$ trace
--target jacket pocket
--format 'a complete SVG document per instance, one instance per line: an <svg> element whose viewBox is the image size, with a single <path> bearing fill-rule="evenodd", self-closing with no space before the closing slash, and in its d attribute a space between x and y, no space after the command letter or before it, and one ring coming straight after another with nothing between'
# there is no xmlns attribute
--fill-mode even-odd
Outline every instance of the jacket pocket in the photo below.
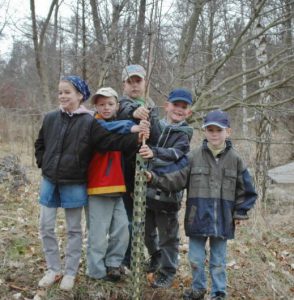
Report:
<svg viewBox="0 0 294 300"><path fill-rule="evenodd" d="M223 185L225 189L235 190L236 181L237 177L237 173L236 170L226 169L224 169L224 172Z"/></svg>
<svg viewBox="0 0 294 300"><path fill-rule="evenodd" d="M236 170L226 169L224 169L223 177L222 192L222 198L226 200L233 201L235 200L235 192L236 188L237 174Z"/></svg>
<svg viewBox="0 0 294 300"><path fill-rule="evenodd" d="M207 188L209 187L209 177L210 171L209 167L194 167L191 169L191 173L190 184L192 187Z"/></svg>

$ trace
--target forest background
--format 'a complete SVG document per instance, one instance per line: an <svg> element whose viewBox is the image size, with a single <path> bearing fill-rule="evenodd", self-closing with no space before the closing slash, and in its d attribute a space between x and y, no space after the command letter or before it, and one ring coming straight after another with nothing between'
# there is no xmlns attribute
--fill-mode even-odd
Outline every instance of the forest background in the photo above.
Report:
<svg viewBox="0 0 294 300"><path fill-rule="evenodd" d="M10 154L16 155L26 169L31 183L26 183L21 194L11 190L5 180L1 199L2 214L13 211L9 205L12 198L22 208L24 195L30 199L27 209L36 215L37 183L40 177L34 162L33 146L43 115L48 111L57 107L57 86L61 75L80 74L89 84L92 92L103 86L112 86L121 94L122 87L121 74L123 67L132 63L143 65L147 69L148 94L161 108L170 90L176 87L188 87L193 93L193 114L188 121L195 129L192 147L198 145L203 136L201 129L202 116L209 110L220 108L229 112L232 118L233 142L249 166L254 177L259 197L249 228L240 232L240 239L252 238L255 242L235 246L245 267L255 254L248 254L251 245L259 244L256 255L261 258L262 265L254 263L250 266L255 275L262 275L261 270L270 269L271 278L257 277L265 285L265 289L257 288L252 290L244 285L239 294L238 289L242 280L237 276L236 286L232 285L232 295L240 299L292 299L294 290L293 277L294 264L293 255L293 191L287 186L273 186L267 172L270 168L293 161L294 110L293 105L294 62L293 41L293 23L294 1L290 0L132 0L46 0L46 13L39 15L36 9L43 1L29 0L29 11L24 11L20 19L9 0L0 0L1 17L0 24L0 43L4 43L13 34L12 44L0 57L0 135L1 157ZM19 238L22 246L19 255L29 255L32 247L20 237L5 236L1 245L3 249L16 247ZM2 232L7 234L12 226L22 226L18 221L19 216L2 219ZM25 288L23 284L11 284L15 279L5 278L0 281L4 289L15 291L10 285L22 288L28 293L36 287ZM7 256L3 256L0 275L12 270ZM30 232L37 231L36 221L28 225ZM232 270L238 273L240 264L232 263ZM34 245L37 238L33 233L31 240ZM30 217L26 216L23 220L30 222ZM283 235L286 240L279 240Z"/></svg>

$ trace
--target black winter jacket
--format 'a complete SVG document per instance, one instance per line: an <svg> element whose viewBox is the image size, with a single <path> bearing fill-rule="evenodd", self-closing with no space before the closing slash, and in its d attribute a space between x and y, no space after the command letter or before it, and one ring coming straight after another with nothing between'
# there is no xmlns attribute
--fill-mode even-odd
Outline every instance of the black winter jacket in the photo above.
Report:
<svg viewBox="0 0 294 300"><path fill-rule="evenodd" d="M35 155L38 167L42 169L42 175L54 183L67 183L74 184L87 182L87 170L94 150L101 151L109 151L113 150L128 151L132 150L136 151L138 147L138 134L126 134L122 135L112 133L103 128L89 113L75 114L70 116L66 113L58 110L46 114L37 139L35 143Z"/></svg>
<svg viewBox="0 0 294 300"><path fill-rule="evenodd" d="M125 180L128 195L134 193L134 185L136 162L136 155L133 151L132 153L123 153L123 169ZM133 113L136 109L140 107L141 105L133 99L124 96L119 99L119 105L120 103L119 110L117 116L117 120L131 120L138 124L141 120L133 118ZM149 120L151 124L151 135L149 140L156 141L152 136L152 131L153 125L158 123L159 119L158 115L159 115L157 106L156 108L153 102L150 98L145 102L150 112L149 115ZM133 200L130 197L129 201Z"/></svg>
<svg viewBox="0 0 294 300"><path fill-rule="evenodd" d="M148 141L148 145L151 141L150 148L152 149L154 156L149 163L149 170L153 170L159 167L166 166L175 162L182 158L186 154L189 152L190 148L189 144L193 134L193 128L191 127L184 121L178 124L168 124L166 120L164 118L152 126L152 130L151 135L153 140ZM152 210L172 212L180 210L180 208L182 197L182 192L167 192L160 189L149 186L147 190L147 207Z"/></svg>

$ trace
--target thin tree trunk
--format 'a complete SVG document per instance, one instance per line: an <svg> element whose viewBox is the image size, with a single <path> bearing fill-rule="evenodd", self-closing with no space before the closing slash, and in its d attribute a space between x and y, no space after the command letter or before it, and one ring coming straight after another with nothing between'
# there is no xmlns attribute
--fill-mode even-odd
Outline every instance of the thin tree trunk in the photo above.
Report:
<svg viewBox="0 0 294 300"><path fill-rule="evenodd" d="M82 0L82 76L85 81L87 78L87 68L86 51L86 46L87 48L86 39L86 32L85 15L85 0Z"/></svg>
<svg viewBox="0 0 294 300"><path fill-rule="evenodd" d="M207 0L201 0L197 1L193 1L191 5L193 5L193 11L191 16L187 23L185 25L182 31L181 38L179 44L180 44L179 48L178 69L177 67L178 73L178 77L177 75L178 81L178 85L183 85L184 81L183 76L184 78L185 70L185 65L187 61L192 45L194 39L197 26L199 18L202 12L204 6Z"/></svg>
<svg viewBox="0 0 294 300"><path fill-rule="evenodd" d="M242 100L244 101L247 97L247 83L246 85L247 80L247 76L246 72L247 68L246 57L246 48L245 44L242 48L241 57L242 63L241 63L243 75L242 76ZM247 118L248 118L247 114L247 110L245 106L242 109L243 115L243 119L242 126L243 136L246 137L248 136L248 125ZM244 4L242 0L241 7L241 20L242 30L244 27Z"/></svg>
<svg viewBox="0 0 294 300"><path fill-rule="evenodd" d="M204 82L208 81L206 80L210 77L211 69L210 71L211 67L210 66L213 60L213 48L214 20L215 13L216 11L215 6L215 2L211 1L210 3L209 1L209 27L208 40L206 48L206 63L208 67L207 67L205 71Z"/></svg>
<svg viewBox="0 0 294 300"><path fill-rule="evenodd" d="M146 0L141 0L140 3L139 10L139 14L138 18L137 27L134 45L133 63L137 64L141 63L143 47L144 33L145 20L146 4Z"/></svg>
<svg viewBox="0 0 294 300"><path fill-rule="evenodd" d="M105 52L102 64L101 64L98 81L98 87L101 87L104 83L104 81L108 72L111 60L112 57L116 49L116 35L118 31L118 24L121 12L128 0L124 0L120 5L113 3L112 21L110 30L108 42L105 49Z"/></svg>
<svg viewBox="0 0 294 300"><path fill-rule="evenodd" d="M267 174L270 167L270 155L271 133L271 116L266 110L256 113L257 122L256 133L260 140L256 145L256 166L255 175L257 183L257 187L259 192L259 197L262 201L266 201L266 195L268 184L268 176ZM255 29L256 39L254 40L254 44L256 48L256 56L257 62L262 66L259 68L259 72L263 79L259 80L259 86L261 89L265 89L271 84L271 80L269 77L269 67L266 63L268 60L267 45L267 41L265 35L260 34L263 30L262 18L260 16L256 21ZM259 99L260 104L268 104L271 102L271 98L270 94L265 92L260 94ZM261 0L256 0L254 8L258 6Z"/></svg>
<svg viewBox="0 0 294 300"><path fill-rule="evenodd" d="M95 35L97 43L99 46L99 47L103 45L103 37L101 24L100 19L98 13L98 8L97 1L95 0L90 0L90 3L92 12L92 16L94 27Z"/></svg>
<svg viewBox="0 0 294 300"><path fill-rule="evenodd" d="M48 75L46 68L46 64L44 58L44 54L43 52L45 35L54 7L58 4L58 0L52 0L48 14L44 23L41 28L40 34L38 34L37 23L35 9L35 0L30 0L30 6L32 22L32 37L34 46L36 67L37 71L40 81L41 90L43 95L43 102L46 110L50 110L51 106Z"/></svg>

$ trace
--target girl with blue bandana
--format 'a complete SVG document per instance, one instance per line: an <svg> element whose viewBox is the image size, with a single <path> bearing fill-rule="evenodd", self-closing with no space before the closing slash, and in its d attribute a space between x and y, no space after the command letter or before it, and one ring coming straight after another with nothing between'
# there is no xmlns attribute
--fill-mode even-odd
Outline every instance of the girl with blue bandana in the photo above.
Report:
<svg viewBox="0 0 294 300"><path fill-rule="evenodd" d="M78 270L82 247L81 215L83 207L87 205L88 198L87 193L87 175L88 167L94 151L109 151L113 150L124 151L136 150L138 146L138 133L119 135L106 130L95 120L91 112L81 104L91 96L87 83L78 76L67 76L60 79L58 90L59 109L46 114L35 145L35 154L38 167L42 170L42 179L40 193L40 234L48 270L45 275L39 282L39 287L49 287L62 278L60 289L68 291L73 288L76 275ZM58 243L55 234L55 226L58 207L64 208L66 221L67 239L64 272L62 272Z"/></svg>

